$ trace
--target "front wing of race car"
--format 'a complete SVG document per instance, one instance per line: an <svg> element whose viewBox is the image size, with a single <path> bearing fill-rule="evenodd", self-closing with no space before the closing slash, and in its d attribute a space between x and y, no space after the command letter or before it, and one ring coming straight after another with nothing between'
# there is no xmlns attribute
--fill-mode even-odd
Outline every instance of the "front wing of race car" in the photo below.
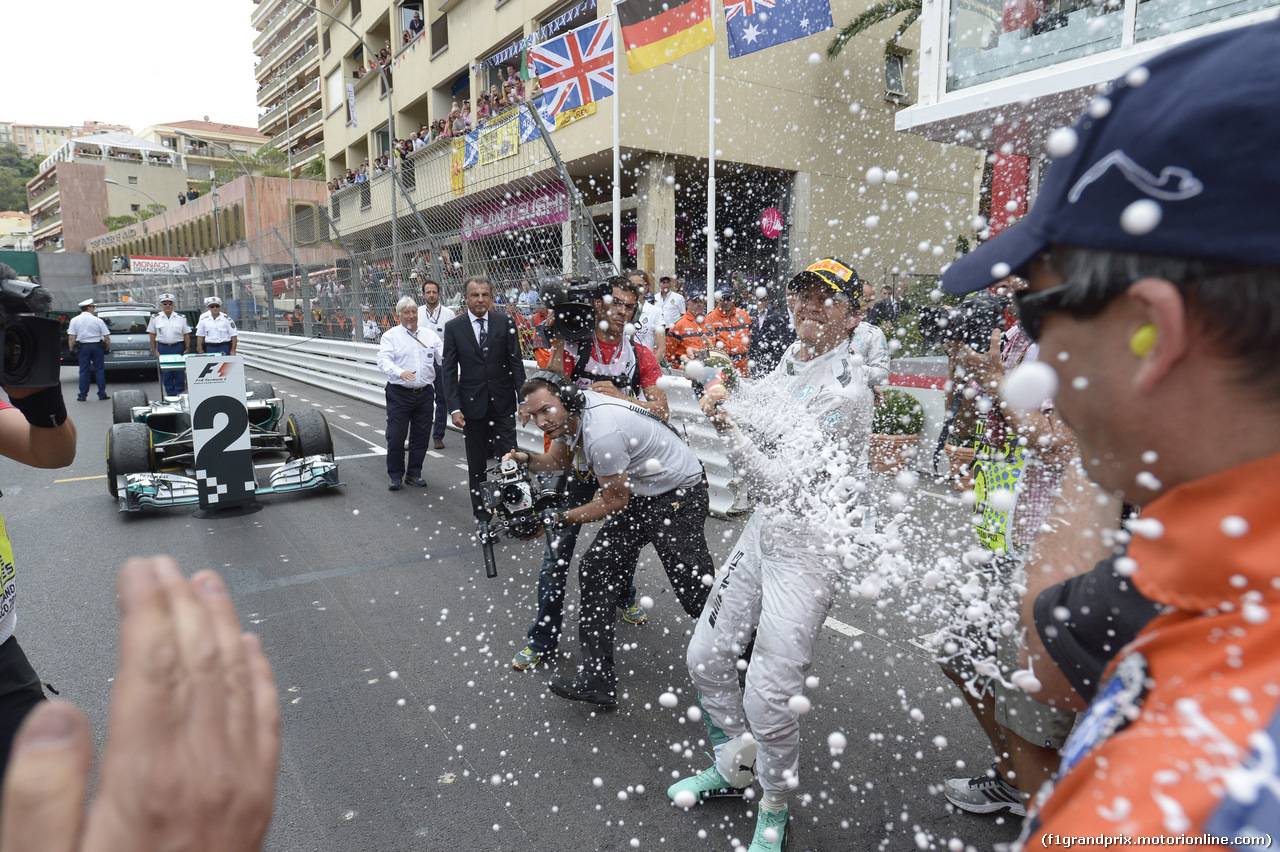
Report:
<svg viewBox="0 0 1280 852"><path fill-rule="evenodd" d="M119 508L121 512L136 512L148 508L159 508L198 504L199 500L198 488L195 478L184 474L166 473L134 473L121 476L118 491ZM328 455L313 455L291 461L271 471L268 486L260 486L255 489L255 495L281 494L340 486L336 462Z"/></svg>

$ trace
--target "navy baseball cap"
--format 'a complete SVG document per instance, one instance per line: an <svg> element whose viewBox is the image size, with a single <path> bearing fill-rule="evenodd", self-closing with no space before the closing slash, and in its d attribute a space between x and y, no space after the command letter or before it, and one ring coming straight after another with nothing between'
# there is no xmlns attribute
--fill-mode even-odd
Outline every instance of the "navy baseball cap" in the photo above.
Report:
<svg viewBox="0 0 1280 852"><path fill-rule="evenodd" d="M1280 18L1200 38L1153 57L1114 82L1111 92L1096 99L1071 129L1058 130L1050 137L1049 152L1060 154L1048 168L1032 208L1023 219L971 253L955 261L943 273L943 289L957 295L986 288L1011 274L1024 274L1030 262L1055 244L1101 250L1210 259L1247 264L1280 266L1280 54Z"/></svg>
<svg viewBox="0 0 1280 852"><path fill-rule="evenodd" d="M686 300L704 300L706 295L703 286L690 286L686 295Z"/></svg>

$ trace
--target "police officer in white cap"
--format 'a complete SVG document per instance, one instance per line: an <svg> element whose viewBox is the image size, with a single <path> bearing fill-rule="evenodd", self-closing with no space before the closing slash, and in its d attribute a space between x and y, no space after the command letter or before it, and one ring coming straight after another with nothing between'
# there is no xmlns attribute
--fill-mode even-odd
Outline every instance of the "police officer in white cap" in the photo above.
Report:
<svg viewBox="0 0 1280 852"><path fill-rule="evenodd" d="M163 293L159 299L162 311L150 320L148 327L153 355L183 354L189 349L191 328L185 316L174 311L175 297L172 293ZM165 396L178 396L183 392L185 383L185 373L181 370L173 370L162 373Z"/></svg>
<svg viewBox="0 0 1280 852"><path fill-rule="evenodd" d="M212 297L208 303L209 315L199 321L196 331L197 339L197 351L201 354L219 353L226 355L235 355L237 341L237 332L234 322L221 312L222 303L218 297Z"/></svg>
<svg viewBox="0 0 1280 852"><path fill-rule="evenodd" d="M68 325L68 347L78 352L79 372L79 392L76 401L86 401L89 388L91 371L98 388L98 399L103 400L108 399L105 389L105 373L104 358L110 347L110 332L106 324L94 314L94 300L90 298L79 303L81 313L72 319Z"/></svg>

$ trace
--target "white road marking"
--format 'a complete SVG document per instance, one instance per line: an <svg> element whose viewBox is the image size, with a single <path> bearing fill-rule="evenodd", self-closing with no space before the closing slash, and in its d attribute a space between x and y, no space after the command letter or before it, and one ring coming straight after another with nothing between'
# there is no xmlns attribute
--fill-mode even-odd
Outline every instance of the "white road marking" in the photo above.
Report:
<svg viewBox="0 0 1280 852"><path fill-rule="evenodd" d="M465 470L469 470L468 466L465 464L456 464L455 466L460 469Z"/></svg>
<svg viewBox="0 0 1280 852"><path fill-rule="evenodd" d="M853 637L862 635L866 632L830 617L824 621L824 626L846 636Z"/></svg>
<svg viewBox="0 0 1280 852"><path fill-rule="evenodd" d="M357 433L334 424L330 424L331 428L336 429L357 439L375 448L380 448L379 444ZM381 448L385 451L385 448Z"/></svg>
<svg viewBox="0 0 1280 852"><path fill-rule="evenodd" d="M343 419L348 420L352 419L349 415L343 414L339 414L339 416Z"/></svg>
<svg viewBox="0 0 1280 852"><path fill-rule="evenodd" d="M362 421L356 421L356 425L363 428L370 428L370 424Z"/></svg>
<svg viewBox="0 0 1280 852"><path fill-rule="evenodd" d="M433 450L427 450L426 453L429 456L435 458L443 458L446 457L442 454Z"/></svg>
<svg viewBox="0 0 1280 852"><path fill-rule="evenodd" d="M908 640L913 645L930 653L935 653L941 644L944 634L940 631L922 635Z"/></svg>

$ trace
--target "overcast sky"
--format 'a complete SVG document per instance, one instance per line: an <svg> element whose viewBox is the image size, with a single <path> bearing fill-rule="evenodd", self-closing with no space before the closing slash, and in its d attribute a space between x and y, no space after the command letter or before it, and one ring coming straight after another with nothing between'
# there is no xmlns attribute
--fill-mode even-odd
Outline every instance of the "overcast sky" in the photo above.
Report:
<svg viewBox="0 0 1280 852"><path fill-rule="evenodd" d="M252 45L252 0L73 0L29 2L6 2L3 17L9 82L0 98L0 121L30 124L75 125L89 120L130 125L136 132L150 124L209 117L211 121L257 127Z"/></svg>

